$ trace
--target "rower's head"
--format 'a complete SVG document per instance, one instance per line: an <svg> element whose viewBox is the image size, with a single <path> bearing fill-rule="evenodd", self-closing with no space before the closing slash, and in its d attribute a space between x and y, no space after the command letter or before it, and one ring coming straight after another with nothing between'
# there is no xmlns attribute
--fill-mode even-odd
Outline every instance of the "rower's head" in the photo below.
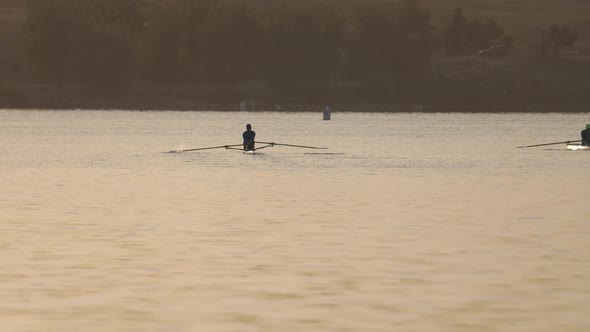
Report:
<svg viewBox="0 0 590 332"><path fill-rule="evenodd" d="M252 128L251 125L252 124L247 124L246 127L246 129L250 130Z"/></svg>
<svg viewBox="0 0 590 332"><path fill-rule="evenodd" d="M590 123L586 125L586 129L590 129Z"/></svg>

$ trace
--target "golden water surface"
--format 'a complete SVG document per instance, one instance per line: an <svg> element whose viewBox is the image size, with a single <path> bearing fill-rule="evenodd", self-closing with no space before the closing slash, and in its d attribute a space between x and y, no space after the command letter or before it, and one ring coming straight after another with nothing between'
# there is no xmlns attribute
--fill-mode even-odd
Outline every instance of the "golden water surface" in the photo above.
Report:
<svg viewBox="0 0 590 332"><path fill-rule="evenodd" d="M584 331L590 329L590 228L588 198L590 194L590 151L566 151L564 144L516 150L519 145L576 140L590 114L434 114L332 113L332 121L322 121L321 113L155 112L95 111L4 111L0 112L0 318L2 332L70 331L97 332L133 331L228 332L273 331L379 332L400 331ZM275 146L251 155L225 149L175 153L168 151L239 143L246 123L251 123L259 141L327 147L324 151Z"/></svg>

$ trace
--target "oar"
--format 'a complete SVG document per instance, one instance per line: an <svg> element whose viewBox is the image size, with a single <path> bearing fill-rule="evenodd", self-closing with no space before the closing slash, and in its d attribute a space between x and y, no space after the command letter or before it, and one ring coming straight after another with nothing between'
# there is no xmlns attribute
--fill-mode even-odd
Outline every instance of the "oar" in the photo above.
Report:
<svg viewBox="0 0 590 332"><path fill-rule="evenodd" d="M325 147L319 147L307 146L299 145L285 144L270 142L261 142L257 141L254 143L268 144L272 146L275 145L281 146L296 147L301 148L318 149L328 149Z"/></svg>
<svg viewBox="0 0 590 332"><path fill-rule="evenodd" d="M583 140L570 140L572 141L567 141L548 143L539 144L524 146L519 146L516 148L523 148L534 147L551 145L564 144L568 144L574 142L580 142Z"/></svg>
<svg viewBox="0 0 590 332"><path fill-rule="evenodd" d="M227 149L231 147L239 146L243 146L243 144L236 144L232 145L226 145L210 147L196 148L191 149L175 150L169 151L172 152L180 152L195 151L212 149L216 149L223 148Z"/></svg>

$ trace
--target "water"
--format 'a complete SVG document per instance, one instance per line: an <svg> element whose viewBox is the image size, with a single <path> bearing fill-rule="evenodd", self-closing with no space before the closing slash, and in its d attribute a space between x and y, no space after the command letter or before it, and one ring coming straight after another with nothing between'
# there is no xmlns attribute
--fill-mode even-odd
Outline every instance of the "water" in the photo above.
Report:
<svg viewBox="0 0 590 332"><path fill-rule="evenodd" d="M283 331L538 331L580 331L590 329L590 274L589 171L590 152L568 151L561 145L519 150L515 146L578 139L580 131L590 119L588 114L430 114L332 113L332 121L322 121L321 113L293 113L67 111L0 111L0 257L0 320L5 332L49 331L197 331L218 332ZM246 123L251 123L259 141L329 147L323 151L274 146L252 155L222 150L176 153L167 151L238 143Z"/></svg>

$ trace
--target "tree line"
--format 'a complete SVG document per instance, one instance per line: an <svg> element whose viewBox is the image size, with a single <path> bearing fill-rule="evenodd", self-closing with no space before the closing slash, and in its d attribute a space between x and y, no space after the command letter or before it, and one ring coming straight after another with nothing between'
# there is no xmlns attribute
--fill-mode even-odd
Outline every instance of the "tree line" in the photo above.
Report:
<svg viewBox="0 0 590 332"><path fill-rule="evenodd" d="M218 84L222 85L263 84L275 92L288 94L298 90L303 94L327 90L337 82L370 82L372 78L379 77L400 87L410 84L427 65L434 51L442 45L453 55L483 45L505 35L495 20L485 24L467 20L457 11L452 24L441 34L432 27L428 10L420 7L415 0L405 0L401 4L352 2L348 5L289 2L258 5L254 1L224 0L29 0L27 9L26 40L29 63L41 77L57 84L86 84L95 87L121 87L138 82L158 84Z"/></svg>
<svg viewBox="0 0 590 332"><path fill-rule="evenodd" d="M450 23L444 28L443 35L444 47L448 55L459 55L477 51L489 47L492 43L505 45L511 47L513 42L511 37L506 34L498 22L494 18L490 18L484 21L478 18L470 18L465 16L462 9L458 8L453 13Z"/></svg>

